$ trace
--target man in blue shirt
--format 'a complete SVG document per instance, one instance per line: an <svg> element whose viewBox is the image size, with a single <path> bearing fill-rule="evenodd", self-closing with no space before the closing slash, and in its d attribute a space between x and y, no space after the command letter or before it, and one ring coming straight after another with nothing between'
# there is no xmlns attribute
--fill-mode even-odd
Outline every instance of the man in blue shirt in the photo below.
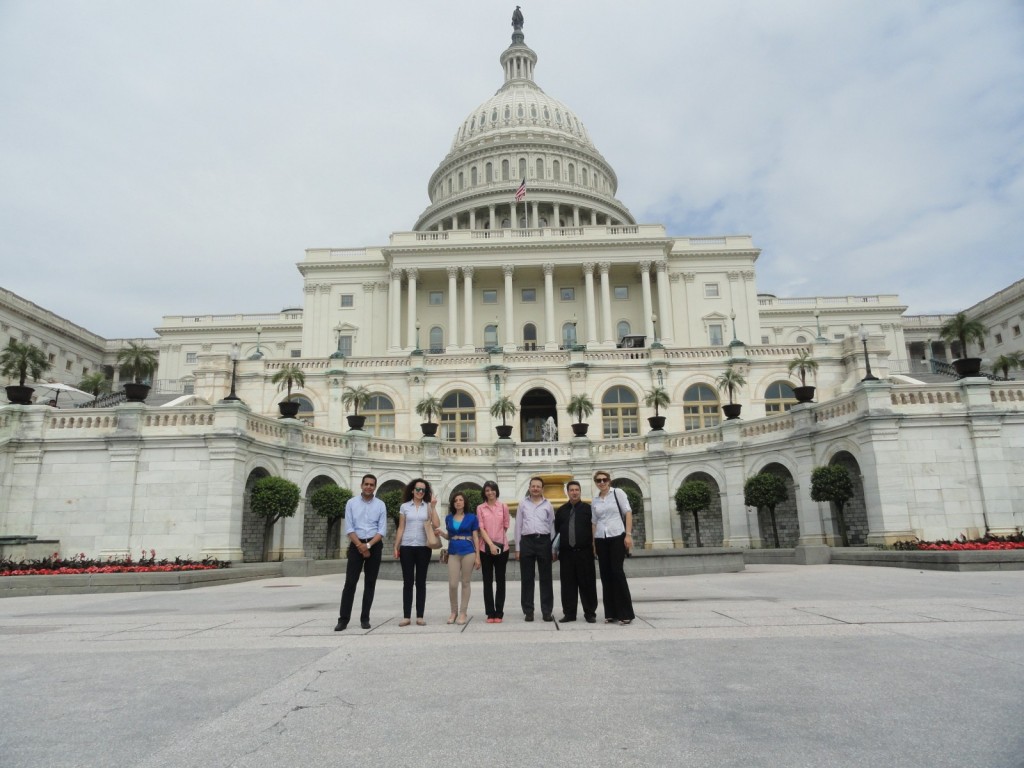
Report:
<svg viewBox="0 0 1024 768"><path fill-rule="evenodd" d="M361 573L365 567L365 578L360 617L360 626L364 629L370 629L370 611L374 597L375 587L381 561L383 547L382 543L387 531L387 514L384 502L374 496L378 478L371 474L367 474L362 477L360 495L349 500L346 505L345 516L345 533L350 541L347 557L346 578L342 593L339 618L334 631L345 631L350 620L356 590Z"/></svg>

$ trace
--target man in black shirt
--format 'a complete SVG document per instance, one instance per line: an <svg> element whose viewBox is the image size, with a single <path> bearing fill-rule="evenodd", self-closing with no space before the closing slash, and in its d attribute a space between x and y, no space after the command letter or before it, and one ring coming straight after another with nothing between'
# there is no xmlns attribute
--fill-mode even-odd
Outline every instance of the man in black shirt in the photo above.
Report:
<svg viewBox="0 0 1024 768"><path fill-rule="evenodd" d="M590 504L581 501L581 487L578 481L572 480L565 485L569 501L557 509L555 517L555 530L559 537L558 559L560 563L561 598L563 610L562 622L576 621L577 615L577 594L582 605L585 619L588 623L596 623L597 599L592 513Z"/></svg>

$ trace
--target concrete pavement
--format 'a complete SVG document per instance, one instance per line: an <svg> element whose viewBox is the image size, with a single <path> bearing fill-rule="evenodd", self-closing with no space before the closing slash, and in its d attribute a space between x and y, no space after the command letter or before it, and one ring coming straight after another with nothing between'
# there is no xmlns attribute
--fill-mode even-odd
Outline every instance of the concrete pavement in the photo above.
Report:
<svg viewBox="0 0 1024 768"><path fill-rule="evenodd" d="M510 582L505 624L484 623L479 580L475 581L468 626L447 626L447 586L428 583L427 626L400 628L401 583L378 581L372 629L333 633L342 577L283 578L183 591L8 598L0 602L0 763L7 768L43 765L224 766L490 764L762 766L1024 766L1024 572L951 573L845 566L754 565L739 573L631 580L638 620L631 626L524 623L518 608L519 582Z"/></svg>

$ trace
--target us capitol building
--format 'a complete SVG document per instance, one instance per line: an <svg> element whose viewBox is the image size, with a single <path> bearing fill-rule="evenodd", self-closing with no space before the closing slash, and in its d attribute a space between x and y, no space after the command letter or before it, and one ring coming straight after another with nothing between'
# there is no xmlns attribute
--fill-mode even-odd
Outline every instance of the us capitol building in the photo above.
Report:
<svg viewBox="0 0 1024 768"><path fill-rule="evenodd" d="M420 475L432 481L443 504L454 491L495 479L509 502L521 497L531 474L560 473L578 477L589 495L591 473L600 467L644 497L636 542L650 548L695 547L693 520L675 512L674 493L684 480L703 479L714 489L712 507L699 518L703 546L774 547L768 512L744 506L743 482L761 470L785 479L789 498L775 510L780 547L838 546L842 538L833 507L810 500L810 471L833 462L849 467L857 489L844 514L851 545L1011 531L1024 525L1024 498L1018 478L1024 462L1024 391L1018 381L915 379L914 339L904 337L904 306L893 295L783 298L757 292L758 249L750 235L672 236L661 225L638 223L619 198L616 172L593 144L579 116L536 84L537 54L527 45L520 22L500 57L501 87L457 124L450 149L428 181L429 204L408 231L394 232L384 246L309 249L299 264L304 300L278 313L165 316L156 330L159 367L148 404L65 410L36 406L0 406L0 534L60 539L62 549L99 555L154 546L159 553L258 560L264 544L262 524L248 512L248 491L259 476L280 475L297 482L305 497L324 482L358 489L360 475L373 471L386 491ZM273 557L322 557L338 547L325 539L325 524L303 501L296 516L276 524L269 549ZM804 350L817 362L814 402L797 404L789 363ZM305 384L293 389L297 418L278 418L283 394L271 378L289 364L302 370ZM725 420L716 380L730 367L746 380L733 394L742 418ZM586 436L575 436L568 402L586 394L595 405ZM515 404L510 437L499 439L491 406L502 397ZM437 436L427 436L416 406L431 395L440 402ZM351 430L345 393L364 386L363 427ZM670 398L659 429L645 396L662 388Z"/></svg>

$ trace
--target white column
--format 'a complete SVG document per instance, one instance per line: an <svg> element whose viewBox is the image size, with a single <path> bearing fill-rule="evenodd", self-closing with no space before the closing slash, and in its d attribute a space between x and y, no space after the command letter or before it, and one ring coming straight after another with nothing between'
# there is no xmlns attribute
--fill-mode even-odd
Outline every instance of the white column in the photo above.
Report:
<svg viewBox="0 0 1024 768"><path fill-rule="evenodd" d="M472 351L474 347L473 340L473 304L474 300L473 287L473 278L474 268L469 266L461 267L463 275L464 329L463 332L463 347L465 351Z"/></svg>
<svg viewBox="0 0 1024 768"><path fill-rule="evenodd" d="M489 207L489 220L490 224L489 229L492 231L497 228L495 210L495 205L491 204Z"/></svg>
<svg viewBox="0 0 1024 768"><path fill-rule="evenodd" d="M505 308L505 326L504 351L510 352L515 351L515 336L513 306L514 297L513 278L514 269L513 265L503 265Z"/></svg>
<svg viewBox="0 0 1024 768"><path fill-rule="evenodd" d="M561 226L560 221L560 205L556 201L553 205L553 221L551 222L551 226L557 228Z"/></svg>
<svg viewBox="0 0 1024 768"><path fill-rule="evenodd" d="M658 311L660 328L660 341L666 345L671 344L673 337L673 315L670 297L667 260L660 260L655 263L657 282L657 291L659 299Z"/></svg>
<svg viewBox="0 0 1024 768"><path fill-rule="evenodd" d="M641 284L643 305L645 333L647 337L647 347L654 342L654 329L652 317L653 312L653 308L650 277L650 269L651 263L647 261L643 261L638 264L638 269L641 279Z"/></svg>
<svg viewBox="0 0 1024 768"><path fill-rule="evenodd" d="M408 268L405 270L408 284L407 315L407 332L406 347L410 349L414 348L416 341L417 303L417 295L416 286L418 275L418 269L414 268Z"/></svg>
<svg viewBox="0 0 1024 768"><path fill-rule="evenodd" d="M457 351L458 345L457 297L458 293L457 285L458 267L454 266L447 266L448 282L448 323L449 325L447 337L446 352L452 352Z"/></svg>
<svg viewBox="0 0 1024 768"><path fill-rule="evenodd" d="M539 202L535 200L532 204L532 228L537 228L540 226L539 221Z"/></svg>
<svg viewBox="0 0 1024 768"><path fill-rule="evenodd" d="M603 326L603 343L614 347L616 340L613 335L612 329L611 312L611 298L609 276L610 266L610 262L602 262L598 264L600 272L601 282L602 316Z"/></svg>
<svg viewBox="0 0 1024 768"><path fill-rule="evenodd" d="M590 213L591 215L591 225L596 227L597 223L597 213L596 209L591 209Z"/></svg>
<svg viewBox="0 0 1024 768"><path fill-rule="evenodd" d="M553 272L554 266L552 263L543 264L545 293L545 350L557 350L559 346L554 327L555 320L554 319Z"/></svg>
<svg viewBox="0 0 1024 768"><path fill-rule="evenodd" d="M390 319L389 336L389 350L398 351L401 347L400 329L401 269L392 269L390 273L391 285L388 295L388 315Z"/></svg>
<svg viewBox="0 0 1024 768"><path fill-rule="evenodd" d="M580 225L580 213L578 205L573 205L573 226L578 228Z"/></svg>
<svg viewBox="0 0 1024 768"><path fill-rule="evenodd" d="M469 214L470 218L469 225L470 230L476 230L476 210L471 208Z"/></svg>
<svg viewBox="0 0 1024 768"><path fill-rule="evenodd" d="M591 262L583 263L583 271L585 279L586 325L586 345L591 346L597 344L596 303L593 275L595 264Z"/></svg>

